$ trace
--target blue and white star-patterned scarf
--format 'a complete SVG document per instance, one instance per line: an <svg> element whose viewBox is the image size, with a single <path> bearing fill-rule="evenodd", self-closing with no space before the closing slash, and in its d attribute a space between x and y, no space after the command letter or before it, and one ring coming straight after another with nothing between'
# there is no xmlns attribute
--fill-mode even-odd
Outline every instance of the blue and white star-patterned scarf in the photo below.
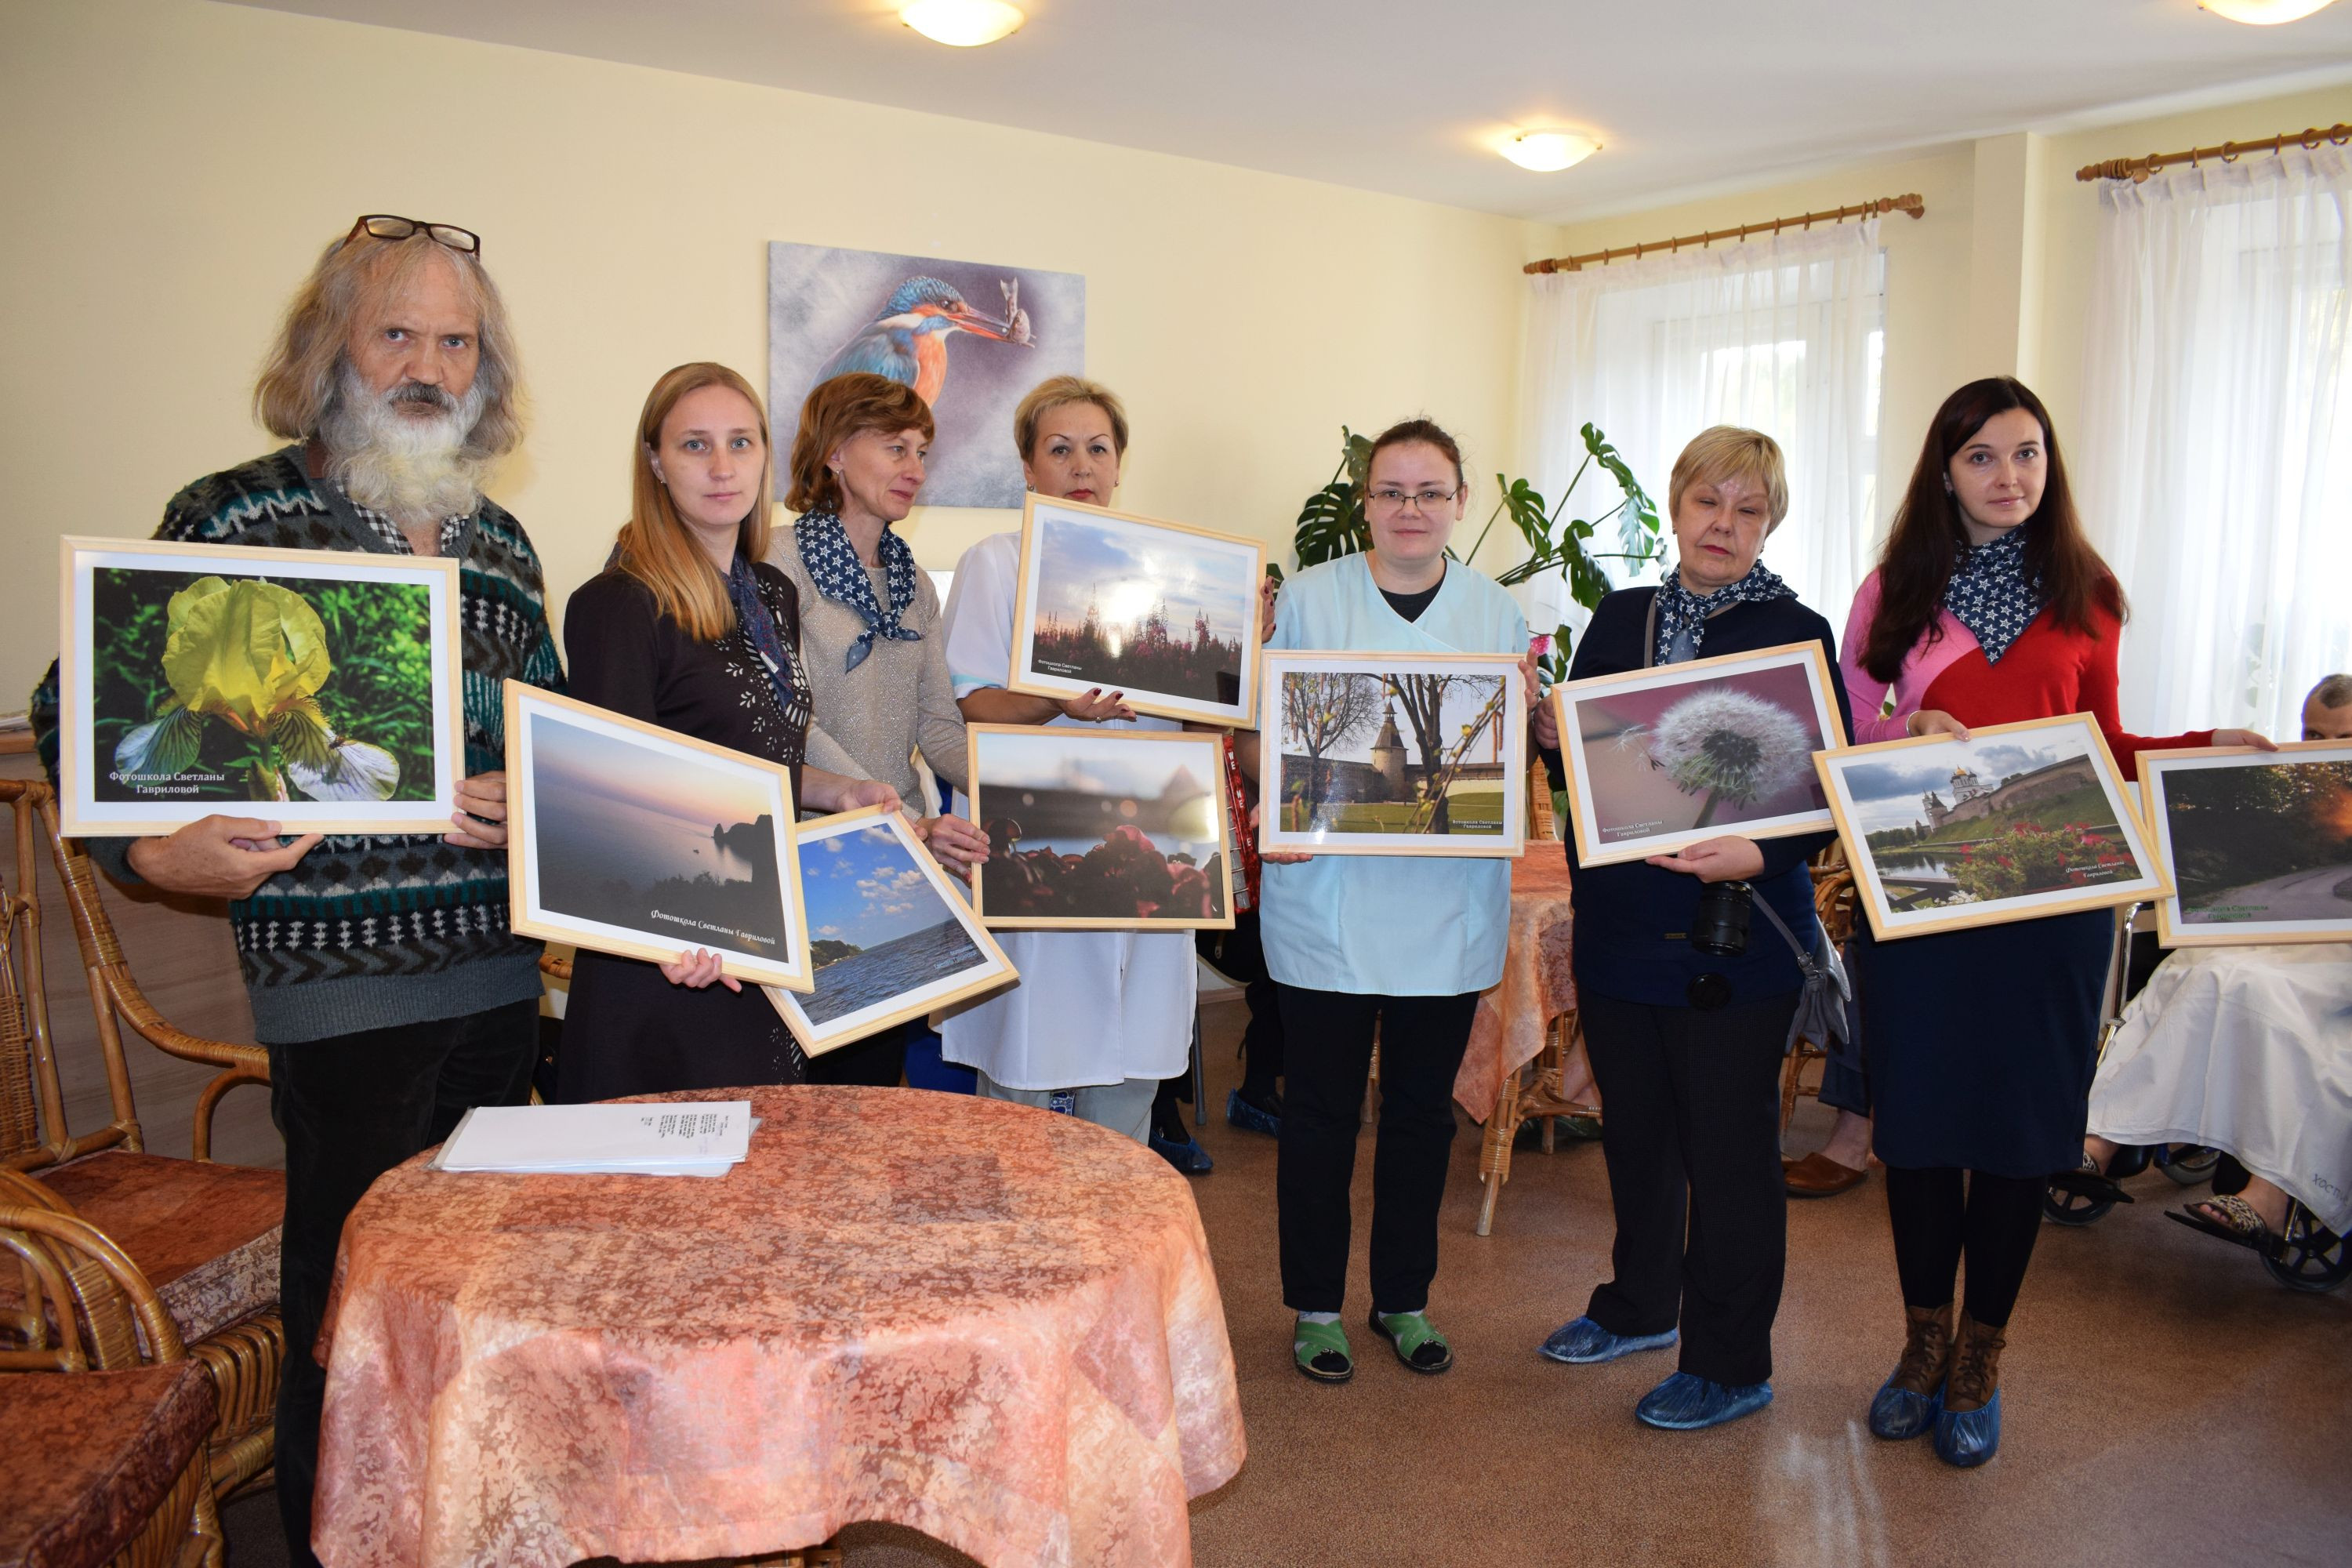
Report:
<svg viewBox="0 0 2352 1568"><path fill-rule="evenodd" d="M846 650L845 670L854 670L870 655L876 636L901 641L920 641L921 634L899 624L899 617L916 599L917 566L910 547L885 524L878 547L890 602L887 608L877 600L869 575L835 512L821 511L803 515L794 525L800 558L821 594L857 613L866 627Z"/></svg>
<svg viewBox="0 0 2352 1568"><path fill-rule="evenodd" d="M1946 588L1943 605L1975 637L1989 663L1997 663L2043 606L2040 576L2028 577L2024 565L2025 528L2021 525L1990 543L1964 550Z"/></svg>
<svg viewBox="0 0 2352 1568"><path fill-rule="evenodd" d="M1698 658L1707 618L1717 611L1737 602L1760 602L1796 597L1793 590L1759 562L1738 581L1702 596L1684 586L1677 567L1662 584L1655 596L1656 626L1653 661L1660 667L1673 661L1677 640L1687 635L1687 650L1682 658Z"/></svg>

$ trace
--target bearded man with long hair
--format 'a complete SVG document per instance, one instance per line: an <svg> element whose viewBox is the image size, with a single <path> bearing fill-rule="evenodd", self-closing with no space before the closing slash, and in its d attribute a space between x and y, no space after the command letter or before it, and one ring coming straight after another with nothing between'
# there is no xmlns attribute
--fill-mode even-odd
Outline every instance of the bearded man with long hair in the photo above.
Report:
<svg viewBox="0 0 2352 1568"><path fill-rule="evenodd" d="M310 1564L310 1510L324 1375L311 1355L344 1217L378 1174L446 1137L469 1107L525 1100L536 1047L539 944L509 931L501 698L506 678L560 689L562 673L546 617L541 565L520 523L482 492L493 468L520 441L517 365L505 309L480 260L478 237L458 227L382 216L362 217L325 252L293 301L254 395L257 420L289 446L191 484L168 503L157 540L452 557L460 563L466 776L447 835L281 838L278 822L215 814L163 837L87 841L89 853L118 880L226 900L287 1147L279 1303L287 1345L275 1420L278 1492L294 1563ZM44 762L56 778L58 693L54 665L31 705Z"/></svg>

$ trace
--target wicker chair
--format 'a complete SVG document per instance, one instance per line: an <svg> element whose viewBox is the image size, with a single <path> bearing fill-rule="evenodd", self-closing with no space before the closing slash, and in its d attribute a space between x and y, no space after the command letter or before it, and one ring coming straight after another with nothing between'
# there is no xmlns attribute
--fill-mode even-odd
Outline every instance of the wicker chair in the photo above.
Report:
<svg viewBox="0 0 2352 1568"><path fill-rule="evenodd" d="M14 1303L0 1320L0 1387L8 1431L32 1452L38 1472L10 1490L9 1542L25 1560L93 1568L222 1568L225 1548L204 1436L215 1418L210 1382L190 1359L170 1314L133 1262L96 1228L27 1199L30 1179L0 1170L0 1279L14 1275Z"/></svg>
<svg viewBox="0 0 2352 1568"><path fill-rule="evenodd" d="M268 1081L265 1051L188 1036L164 1022L133 982L100 896L95 868L79 847L58 837L53 797L43 784L0 780L0 801L11 809L16 837L15 890L0 886L0 1200L86 1223L129 1259L174 1322L177 1336L213 1380L218 1419L209 1447L212 1484L223 1498L267 1483L273 1470L275 1400L286 1344L276 1304L283 1173L209 1162L209 1121L222 1093L237 1084ZM42 968L36 838L49 845L64 887L89 980L109 1097L106 1124L77 1136L67 1122ZM169 1054L221 1067L198 1104L192 1161L145 1153L122 1045L121 1025Z"/></svg>

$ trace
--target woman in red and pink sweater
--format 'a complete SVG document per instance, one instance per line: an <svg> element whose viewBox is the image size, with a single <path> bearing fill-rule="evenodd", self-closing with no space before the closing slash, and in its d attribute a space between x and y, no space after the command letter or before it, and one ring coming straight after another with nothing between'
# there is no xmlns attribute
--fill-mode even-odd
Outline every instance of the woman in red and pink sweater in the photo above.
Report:
<svg viewBox="0 0 2352 1568"><path fill-rule="evenodd" d="M1933 1427L1938 1457L1969 1467L1991 1458L2000 1437L1999 1352L2038 1230L2047 1179L2078 1164L2115 924L2104 910L1877 943L1859 929L1853 962L1873 1103L1906 1318L1905 1352L1871 1405L1870 1427L1880 1437L1910 1438ZM2000 376L1962 386L1937 412L1877 568L1858 591L1841 647L1858 743L2090 712L2127 775L2141 750L2267 742L2249 731L2227 731L2152 739L2122 732L2116 711L2118 637L2126 610L2118 583L2082 531L2046 410L2021 383ZM1966 1257L1966 1307L1954 1326L1955 1285Z"/></svg>

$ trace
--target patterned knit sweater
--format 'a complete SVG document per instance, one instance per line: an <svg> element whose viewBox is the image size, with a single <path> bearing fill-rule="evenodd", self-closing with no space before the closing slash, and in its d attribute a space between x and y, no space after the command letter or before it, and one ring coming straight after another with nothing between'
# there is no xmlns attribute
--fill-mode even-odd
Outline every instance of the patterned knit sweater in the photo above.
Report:
<svg viewBox="0 0 2352 1568"><path fill-rule="evenodd" d="M511 934L505 852L452 847L435 836L332 836L228 910L260 1040L287 1044L461 1016L538 995L540 943ZM502 681L509 677L560 691L563 678L546 614L541 565L520 525L488 500L465 527L460 559L465 775L501 769L504 760ZM299 445L199 480L172 499L155 538L168 541L390 553L390 547L334 484L310 477ZM54 664L32 697L31 715L42 760L53 782L58 778L58 672ZM118 880L137 881L126 860L131 839L92 839L86 847Z"/></svg>

